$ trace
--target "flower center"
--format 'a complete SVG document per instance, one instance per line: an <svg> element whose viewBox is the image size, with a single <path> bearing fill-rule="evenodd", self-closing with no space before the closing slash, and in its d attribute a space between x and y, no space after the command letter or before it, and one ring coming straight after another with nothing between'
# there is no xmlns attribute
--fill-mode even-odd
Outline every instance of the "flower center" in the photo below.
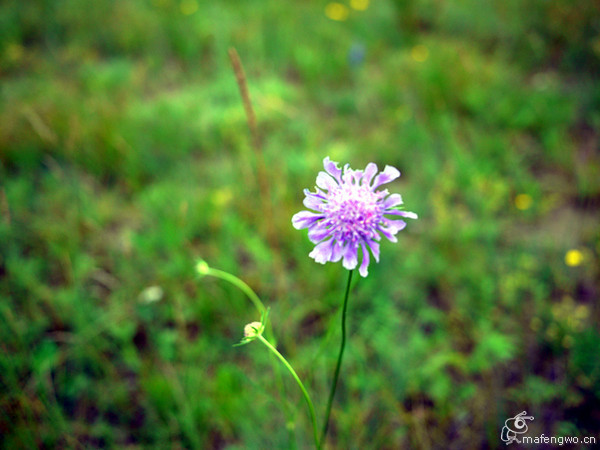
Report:
<svg viewBox="0 0 600 450"><path fill-rule="evenodd" d="M372 238L375 233L375 229L377 225L381 220L382 214L382 207L378 200L378 196L367 187L351 184L344 184L337 189L330 192L325 213L332 231L334 231L334 235L338 241L345 241L349 240L353 242L358 241L359 237L366 238Z"/></svg>

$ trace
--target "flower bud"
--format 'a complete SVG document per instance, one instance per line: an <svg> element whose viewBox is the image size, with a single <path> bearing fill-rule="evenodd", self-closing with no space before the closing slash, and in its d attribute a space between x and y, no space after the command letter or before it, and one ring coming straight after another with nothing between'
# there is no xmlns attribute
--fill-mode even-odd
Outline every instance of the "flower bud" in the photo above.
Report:
<svg viewBox="0 0 600 450"><path fill-rule="evenodd" d="M196 266L196 270L199 275L204 276L208 274L210 270L210 268L208 264L203 260L201 259L197 261Z"/></svg>
<svg viewBox="0 0 600 450"><path fill-rule="evenodd" d="M247 339L248 338L254 337L260 334L262 334L263 328L262 324L259 322L254 321L248 324L244 327L244 335Z"/></svg>

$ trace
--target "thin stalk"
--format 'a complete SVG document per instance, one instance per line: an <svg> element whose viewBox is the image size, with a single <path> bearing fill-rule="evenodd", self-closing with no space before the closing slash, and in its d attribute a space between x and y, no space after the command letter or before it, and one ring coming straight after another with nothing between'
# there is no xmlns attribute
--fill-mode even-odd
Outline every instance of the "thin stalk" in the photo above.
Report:
<svg viewBox="0 0 600 450"><path fill-rule="evenodd" d="M275 347L268 342L262 335L258 334L257 337L271 352L279 358L284 365L289 371L299 386L303 394L309 409L310 417L312 422L315 445L317 449L321 448L318 436L316 417L314 407L309 395L303 384L293 368L287 361L278 351Z"/></svg>
<svg viewBox="0 0 600 450"><path fill-rule="evenodd" d="M266 308L254 290L242 280L234 275L221 270L212 268L207 266L204 273L205 276L212 276L228 282L232 284L244 292L254 305L262 316L266 312ZM280 369L272 355L271 360L275 374L277 387L284 406L284 410L289 422L293 422L291 408L289 404L286 400L284 384ZM265 333L270 340L276 344L277 341L273 331L271 321L267 321ZM290 445L293 445L292 433L290 430Z"/></svg>
<svg viewBox="0 0 600 450"><path fill-rule="evenodd" d="M341 327L342 331L341 346L337 361L330 393L328 401L324 423L319 445L323 445L325 440L328 429L330 416L333 400L335 394L340 371L342 359L345 347L346 337L346 318L347 306L353 271L350 269L343 303L342 320Z"/></svg>
<svg viewBox="0 0 600 450"><path fill-rule="evenodd" d="M275 287L276 297L281 297L285 295L286 287L285 275L282 269L284 265L282 261L279 238L276 228L276 223L271 194L274 190L270 182L273 178L273 173L268 173L265 157L263 142L250 96L246 74L241 60L235 48L231 47L229 51L229 56L245 111L252 144L255 165L254 178L258 191L258 202L254 203L253 211L259 214L260 223L264 225L263 232L272 251L273 261L271 268L276 279Z"/></svg>
<svg viewBox="0 0 600 450"><path fill-rule="evenodd" d="M243 281L237 277L227 272L222 271L218 269L208 268L206 274L206 275L211 276L222 279L229 282L237 287L247 295L254 305L258 310L261 315L267 310L264 305L255 292Z"/></svg>
<svg viewBox="0 0 600 450"><path fill-rule="evenodd" d="M252 140L252 145L257 155L262 153L255 112L252 105L247 84L247 80L245 72L239 56L235 48L229 48L229 55L236 79L242 100L247 119L248 125ZM261 158L259 170L263 170L265 166ZM258 173L259 176L264 174Z"/></svg>
<svg viewBox="0 0 600 450"><path fill-rule="evenodd" d="M254 290L242 280L234 275L218 269L211 268L207 268L205 276L213 276L229 282L244 292L254 305L262 316L266 312L266 308ZM276 339L273 332L272 326L270 320L267 323L266 331L268 338L276 344Z"/></svg>

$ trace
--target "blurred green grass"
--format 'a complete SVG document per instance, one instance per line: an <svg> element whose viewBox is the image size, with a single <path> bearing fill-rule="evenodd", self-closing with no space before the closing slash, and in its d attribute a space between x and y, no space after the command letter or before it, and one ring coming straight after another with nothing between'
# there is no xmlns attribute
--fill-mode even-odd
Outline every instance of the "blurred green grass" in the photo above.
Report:
<svg viewBox="0 0 600 450"><path fill-rule="evenodd" d="M397 0L339 3L333 18L327 2L157 0L30 2L11 0L0 5L0 350L0 445L5 448L103 447L198 448L306 448L312 442L302 400L291 380L283 380L290 404L282 407L268 356L258 345L232 349L246 323L259 318L243 294L217 280L196 278L195 258L242 277L268 303L280 348L306 380L321 417L336 353L340 301L346 277L340 265L317 266L307 255L312 245L291 226L291 216L302 208L302 188L311 187L324 155L359 168L370 161L397 166L404 176L392 186L421 218L401 233L398 244L382 244L382 262L356 283L350 302L350 340L332 419L330 446L337 448L497 448L504 420L525 409L534 417L529 434L588 436L600 429L599 297L600 209L600 11L595 2ZM244 63L260 129L269 205L260 201L256 154L251 147L243 107L226 53L235 46Z"/></svg>

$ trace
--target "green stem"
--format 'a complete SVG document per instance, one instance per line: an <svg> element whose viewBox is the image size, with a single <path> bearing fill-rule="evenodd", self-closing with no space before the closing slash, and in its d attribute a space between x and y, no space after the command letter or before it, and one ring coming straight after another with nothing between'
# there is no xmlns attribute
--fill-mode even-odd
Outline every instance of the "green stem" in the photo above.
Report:
<svg viewBox="0 0 600 450"><path fill-rule="evenodd" d="M315 412L313 404L308 393L300 379L293 368L271 343L268 342L260 333L257 337L262 343L266 345L269 350L278 357L291 374L296 381L300 388L308 405L310 416L312 422L315 445L317 449L321 448L319 440L318 435Z"/></svg>
<svg viewBox="0 0 600 450"><path fill-rule="evenodd" d="M234 285L244 292L249 298L262 315L265 312L266 308L257 295L245 282L233 275L229 273L219 270L220 269L209 268L206 275L211 276L225 280Z"/></svg>
<svg viewBox="0 0 600 450"><path fill-rule="evenodd" d="M264 305L258 296L249 285L247 285L244 281L232 274L218 269L208 268L204 276L212 276L226 281L234 285L247 295L248 297L262 316L265 313L266 309ZM277 341L274 335L270 320L267 324L266 333L268 338L276 344Z"/></svg>
<svg viewBox="0 0 600 450"><path fill-rule="evenodd" d="M253 289L242 280L234 275L218 269L210 268L207 264L205 276L212 276L231 283L245 293L257 309L262 316L266 310L264 305ZM277 388L284 405L284 409L289 422L293 424L293 416L290 405L286 400L285 389L279 366L271 355L273 367L276 379ZM271 321L267 321L265 332L269 340L275 343L277 342L272 328ZM291 438L289 442L294 442Z"/></svg>
<svg viewBox="0 0 600 450"><path fill-rule="evenodd" d="M353 271L350 269L348 278L343 305L341 329L342 329L342 335L340 351L338 357L331 389L327 405L325 419L319 445L323 445L327 434L330 414L339 376L343 354L344 353L346 337L346 318L347 306Z"/></svg>

